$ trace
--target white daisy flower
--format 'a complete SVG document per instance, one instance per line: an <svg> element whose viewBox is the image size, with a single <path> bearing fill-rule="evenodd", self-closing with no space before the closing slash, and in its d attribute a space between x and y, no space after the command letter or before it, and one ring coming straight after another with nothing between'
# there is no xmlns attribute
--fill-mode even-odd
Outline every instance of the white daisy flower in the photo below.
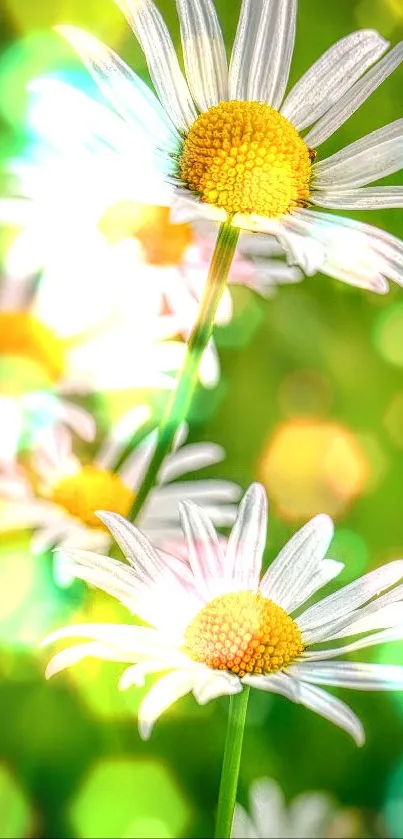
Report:
<svg viewBox="0 0 403 839"><path fill-rule="evenodd" d="M402 120L398 120L373 132L330 157L320 160L316 150L346 121L403 60L403 42L388 52L389 43L373 30L360 30L340 40L321 56L285 96L296 30L297 0L243 0L229 68L223 38L212 0L176 0L180 24L186 77L182 74L169 32L153 0L116 0L144 51L159 101L118 55L89 34L72 26L57 27L79 54L103 92L127 126L127 138L134 129L143 139L167 183L172 183L175 218L204 217L220 221L229 220L241 228L275 234L290 256L308 275L320 270L332 277L382 293L388 290L388 279L403 284L403 242L375 227L312 208L359 210L403 206L403 186L366 186L402 168Z"/></svg>
<svg viewBox="0 0 403 839"><path fill-rule="evenodd" d="M92 416L78 405L63 397L68 393L69 371L69 349L60 338L36 313L32 301L34 294L34 283L30 280L15 282L8 277L0 281L0 464L6 465L14 461L23 435L27 433L32 440L47 427L51 427L55 423L65 424L85 440L91 441L95 434L95 425Z"/></svg>
<svg viewBox="0 0 403 839"><path fill-rule="evenodd" d="M341 571L341 563L325 558L333 532L332 520L326 515L317 516L294 535L259 580L266 537L267 505L264 487L254 483L245 495L224 553L207 513L191 502L181 504L182 525L188 542L188 564L172 556L161 558L141 531L114 513L98 512L99 519L109 528L128 559L127 565L87 551L69 550L64 557L69 571L117 598L150 627L131 625L80 625L63 627L45 639L45 644L80 636L88 641L65 649L52 658L46 671L49 677L88 656L129 663L119 683L121 689L143 684L147 674L169 671L155 683L139 706L139 729L142 739L148 739L157 718L176 700L192 691L197 701L202 704L219 695L240 693L245 685L282 695L309 708L347 731L360 746L365 740L361 722L345 703L317 685L324 685L369 690L395 690L403 688L403 667L334 660L348 652L403 637L402 607L403 587L403 560L392 562L371 572L305 609L306 601ZM322 647L335 639L358 635L362 637L343 646Z"/></svg>
<svg viewBox="0 0 403 839"><path fill-rule="evenodd" d="M56 428L53 433L45 436L40 447L33 452L29 479L19 470L5 473L0 481L0 532L20 528L34 528L33 549L38 552L57 546L76 546L91 550L108 551L111 545L110 534L94 513L101 506L123 515L128 515L157 443L157 431L153 432L144 438L118 468L119 459L133 435L141 431L142 424L150 418L150 410L145 406L139 406L128 413L116 424L92 461L84 464L73 454L71 437L65 428ZM139 517L140 526L156 546L163 548L183 542L177 503L184 496L195 500L208 512L217 526L230 526L236 517L235 501L239 500L240 490L233 482L213 478L181 481L176 480L192 472L219 463L225 456L224 448L212 443L195 443L186 445L187 427L183 425L176 437L173 453L167 457L159 473L157 486L151 491ZM58 581L72 580L61 573L56 565Z"/></svg>
<svg viewBox="0 0 403 839"><path fill-rule="evenodd" d="M56 299L61 313L60 293L72 299L70 277L74 276L75 289L86 289L87 298L95 299L95 305L90 307L94 319L102 307L104 311L121 306L126 320L140 308L152 309L157 317L164 311L171 316L172 334L180 334L186 339L194 325L215 243L215 225L210 222L170 221L169 193L154 164L142 132L131 127L109 108L60 80L44 78L30 84L32 96L29 123L36 141L23 158L9 162L10 192L16 197L0 199L0 219L20 229L8 253L7 269L14 278L40 271L51 301ZM285 265L283 249L274 238L266 236L257 241L242 240L231 270L230 283L245 285L268 297L278 284L297 282L302 276L299 268ZM202 383L212 387L219 379L219 366L214 345L211 341L201 372ZM226 289L217 311L216 324L228 323L232 315L232 298ZM117 288L109 279L118 275L121 287L126 277L124 288ZM245 245L249 258L241 254Z"/></svg>
<svg viewBox="0 0 403 839"><path fill-rule="evenodd" d="M113 261L116 273L88 272L88 282L73 272L66 283L52 282L50 277L38 284L30 277L5 276L0 283L0 463L14 461L22 437L28 434L30 445L41 432L55 423L64 423L86 440L92 440L95 433L94 420L86 411L66 397L94 391L133 387L174 388L176 372L181 368L187 348L181 340L170 340L179 331L172 318L158 313L143 299L134 299L133 278L124 256ZM203 359L201 378L208 384L217 382L218 374L216 357L211 352ZM120 300L113 306L113 295ZM125 314L121 299L125 300Z"/></svg>
<svg viewBox="0 0 403 839"><path fill-rule="evenodd" d="M287 806L281 789L274 779L262 778L252 783L250 791L250 816L241 805L236 804L231 835L233 839L323 839L328 833L335 810L334 804L328 795L318 792L310 792L301 794Z"/></svg>

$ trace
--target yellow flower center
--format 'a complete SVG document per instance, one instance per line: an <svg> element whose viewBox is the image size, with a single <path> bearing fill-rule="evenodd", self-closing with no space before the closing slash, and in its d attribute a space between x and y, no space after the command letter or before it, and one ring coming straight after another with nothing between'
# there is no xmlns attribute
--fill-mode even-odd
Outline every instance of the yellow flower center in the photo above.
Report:
<svg viewBox="0 0 403 839"><path fill-rule="evenodd" d="M302 652L304 648L300 631L297 625L283 609L259 593L255 594L251 590L219 596L206 605L196 616L187 628L185 635L187 654L194 660L202 662L211 668L230 671L241 677L247 673L260 674L279 670Z"/></svg>
<svg viewBox="0 0 403 839"><path fill-rule="evenodd" d="M170 220L170 211L168 207L154 206L148 206L122 201L108 208L104 214L99 224L100 229L111 244L116 244L126 238L135 237L141 245L144 261L149 264L158 266L167 265L177 265L181 263L185 252L193 240L193 234L190 225L184 223L172 224Z"/></svg>
<svg viewBox="0 0 403 839"><path fill-rule="evenodd" d="M201 114L192 126L185 139L179 162L179 176L191 190L198 193L202 201L221 207L230 215L237 213L247 214L251 213L277 218L308 201L311 172L311 161L314 154L307 146L289 121L266 103L246 101L224 101Z"/></svg>
<svg viewBox="0 0 403 839"><path fill-rule="evenodd" d="M68 512L90 528L103 529L103 524L95 515L95 510L106 510L126 516L129 511L134 498L133 494L123 483L118 475L94 466L88 465L75 474L64 478L53 488L51 497L54 502L65 508Z"/></svg>
<svg viewBox="0 0 403 839"><path fill-rule="evenodd" d="M2 311L0 315L0 359L2 360L6 357L13 357L22 358L30 363L35 362L47 375L51 381L56 381L62 374L64 367L64 350L62 341L47 327L26 312L12 311Z"/></svg>

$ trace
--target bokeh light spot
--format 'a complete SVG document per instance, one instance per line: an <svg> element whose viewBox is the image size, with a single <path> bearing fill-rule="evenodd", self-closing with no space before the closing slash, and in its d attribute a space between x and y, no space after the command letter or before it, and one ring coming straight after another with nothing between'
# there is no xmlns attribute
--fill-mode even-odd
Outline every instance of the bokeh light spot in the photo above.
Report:
<svg viewBox="0 0 403 839"><path fill-rule="evenodd" d="M106 839L146 837L157 839L169 839L185 834L190 814L190 809L172 774L166 766L151 760L134 760L121 758L101 761L92 770L83 784L70 809L70 815L76 835L85 839L102 836Z"/></svg>
<svg viewBox="0 0 403 839"><path fill-rule="evenodd" d="M315 420L294 420L283 423L277 430L262 453L258 466L258 477L267 488L269 496L277 509L278 514L292 521L303 520L320 512L326 512L335 516L342 514L356 497L364 490L369 474L369 462L357 439L349 429L340 423Z"/></svg>

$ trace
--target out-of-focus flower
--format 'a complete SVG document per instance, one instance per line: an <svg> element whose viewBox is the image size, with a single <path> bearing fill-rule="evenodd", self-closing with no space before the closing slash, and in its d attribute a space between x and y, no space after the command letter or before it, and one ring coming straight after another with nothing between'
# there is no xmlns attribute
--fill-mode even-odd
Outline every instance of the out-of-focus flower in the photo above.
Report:
<svg viewBox="0 0 403 839"><path fill-rule="evenodd" d="M43 428L56 422L65 424L86 440L91 440L96 432L93 418L81 407L63 398L63 394L68 392L70 375L70 350L62 340L36 312L32 300L35 294L33 282L26 279L17 283L5 277L0 284L0 463L6 464L12 462L16 454L23 433L28 431L33 439Z"/></svg>
<svg viewBox="0 0 403 839"><path fill-rule="evenodd" d="M278 784L271 778L262 778L253 782L250 791L250 816L241 805L236 804L231 836L235 839L322 839L328 835L327 830L335 810L334 804L328 795L318 792L301 793L287 808L283 794Z"/></svg>
<svg viewBox="0 0 403 839"><path fill-rule="evenodd" d="M42 445L33 452L31 473L26 475L20 471L5 474L0 482L0 531L34 527L33 549L38 552L54 546L79 547L91 550L110 550L111 540L108 531L96 515L97 509L106 507L116 513L128 515L157 443L156 430L144 438L116 471L114 469L130 437L138 431L151 414L146 406L140 406L126 414L113 429L92 461L84 464L73 454L70 436L66 429L58 428L44 438ZM174 452L166 458L158 476L158 485L151 492L139 516L139 522L143 530L159 548L166 548L183 540L177 504L182 497L194 499L209 513L217 526L230 526L236 517L235 501L239 500L240 490L236 484L221 479L176 480L186 474L220 462L226 456L222 447L212 443L196 443L185 445L188 429L183 425L176 439ZM59 581L68 579L57 573Z"/></svg>
<svg viewBox="0 0 403 839"><path fill-rule="evenodd" d="M110 305L100 305L94 276L86 282L73 274L63 287L58 282L53 287L50 276L46 281L37 283L31 278L4 277L0 285L0 462L9 462L14 459L22 435L26 433L34 442L38 434L56 422L65 423L86 440L91 440L95 432L94 422L91 416L79 406L65 397L94 391L133 387L155 387L169 389L175 385L175 375L182 365L186 350L183 341L172 338L178 331L172 318L158 313L144 302L124 296L129 279L124 257L115 266L118 275L108 275L108 281L120 303L114 306L112 293L108 298ZM215 382L218 376L215 358L210 351L203 361L202 372L207 383Z"/></svg>
<svg viewBox="0 0 403 839"><path fill-rule="evenodd" d="M301 606L341 571L342 563L324 558L334 531L330 517L320 514L295 534L259 581L266 536L267 504L263 487L254 483L244 497L224 553L207 513L194 504L185 501L181 506L181 517L188 544L188 563L168 555L162 559L141 532L115 513L99 512L99 518L110 529L128 559L128 565L85 551L70 550L64 555L68 571L116 597L150 626L104 624L66 626L47 637L45 644L80 636L89 640L56 653L47 667L48 677L89 656L130 663L120 679L120 688L143 684L146 674L172 671L160 678L145 697L139 709L139 732L144 739L149 737L156 719L175 701L191 691L200 704L220 695L239 693L245 685L282 695L314 711L349 732L359 746L365 741L361 720L339 699L316 686L320 684L368 690L395 690L403 688L403 667L332 660L346 653L403 637L401 616L403 585L390 588L403 578L403 560L392 562L371 572L300 612ZM341 637L369 633L347 645L333 648L317 646Z"/></svg>
<svg viewBox="0 0 403 839"><path fill-rule="evenodd" d="M275 234L296 264L310 275L319 270L343 281L382 293L388 290L388 279L402 284L402 242L381 230L362 223L312 209L316 207L353 210L403 206L403 187L366 185L402 168L402 120L396 121L368 135L326 159L315 163L316 149L338 129L403 60L403 43L387 52L389 43L373 30L360 30L340 40L321 56L285 97L295 38L297 0L281 0L271 3L243 0L229 70L223 37L212 0L177 0L186 77L182 73L168 29L153 0L116 0L144 51L159 101L118 55L89 34L73 26L58 27L60 32L70 41L121 118L127 144L135 132L138 154L148 145L148 160L152 155L166 183L172 185L175 217L183 221L196 216L222 221L228 219L241 228ZM302 139L300 132L312 126Z"/></svg>

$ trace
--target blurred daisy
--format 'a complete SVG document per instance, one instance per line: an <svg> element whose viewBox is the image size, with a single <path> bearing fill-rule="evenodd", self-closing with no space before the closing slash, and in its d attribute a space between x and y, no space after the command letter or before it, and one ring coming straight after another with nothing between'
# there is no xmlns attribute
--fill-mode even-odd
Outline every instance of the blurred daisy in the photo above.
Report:
<svg viewBox="0 0 403 839"><path fill-rule="evenodd" d="M283 794L279 786L272 778L262 778L253 782L250 791L250 816L241 805L236 804L231 836L235 839L321 839L328 835L327 829L330 825L335 809L329 796L323 793L315 792L301 794L287 808Z"/></svg>
<svg viewBox="0 0 403 839"><path fill-rule="evenodd" d="M365 740L361 722L346 704L317 685L326 685L369 690L395 690L403 688L403 667L336 660L341 655L386 641L403 638L402 609L403 585L395 586L403 577L403 560L392 562L371 572L305 609L300 607L340 572L342 564L325 557L333 532L332 520L324 514L316 517L293 536L260 580L262 557L266 539L267 503L263 487L254 483L243 498L225 552L219 543L213 525L204 511L189 501L181 504L181 518L188 545L188 564L172 556L161 559L144 535L116 513L98 512L99 519L110 529L127 558L128 565L86 551L70 550L64 555L68 571L116 597L149 626L99 624L67 626L47 637L45 644L80 636L89 640L56 653L47 667L48 677L88 656L129 663L121 678L120 689L143 684L145 675L170 670L153 685L139 707L139 731L143 740L149 737L156 719L175 701L191 691L201 705L216 696L239 693L245 685L280 694L312 710L346 730L360 746ZM335 639L359 634L364 637L340 647L320 647Z"/></svg>
<svg viewBox="0 0 403 839"><path fill-rule="evenodd" d="M186 351L184 341L171 339L178 332L171 318L159 315L142 301L130 311L134 296L123 296L129 279L124 256L120 260L121 269L112 282L108 274L108 285L113 287L116 296L122 295L126 305L126 316L119 298L119 307L113 307L110 293L109 308L99 306L94 280L84 282L73 273L62 289L57 282L53 287L50 279L38 283L30 277L5 276L0 283L0 462L10 462L15 458L21 439L31 445L45 429L58 422L64 423L86 440L91 440L95 432L94 419L79 406L64 397L99 390L140 387L172 388L175 383L175 375L182 365ZM203 361L201 376L207 383L215 382L218 376L216 359L209 353ZM102 286L100 273L94 279Z"/></svg>
<svg viewBox="0 0 403 839"><path fill-rule="evenodd" d="M229 68L223 38L212 0L176 0L180 23L186 77L182 74L168 30L153 0L116 0L142 47L159 100L114 52L89 34L70 25L57 28L75 48L103 92L126 124L127 138L135 129L139 150L148 143L162 176L172 185L177 199L175 212L183 219L196 215L222 221L228 219L241 228L275 234L297 264L309 275L319 270L343 281L382 293L388 290L388 279L403 284L403 243L393 236L362 223L312 209L316 207L352 210L403 207L403 187L367 185L399 170L402 165L402 120L380 128L327 159L317 160L317 148L339 128L403 60L403 43L386 52L390 44L375 31L362 29L342 39L324 53L285 96L295 38L297 0L243 0Z"/></svg>
<svg viewBox="0 0 403 839"><path fill-rule="evenodd" d="M35 314L32 302L35 292L34 283L30 280L15 282L5 277L0 284L0 464L11 463L15 458L21 439L25 436L29 442L34 442L37 435L56 423L65 424L86 440L92 440L95 433L94 419L80 406L63 398L63 394L68 391L69 373L69 351L57 334Z"/></svg>
<svg viewBox="0 0 403 839"><path fill-rule="evenodd" d="M126 414L115 426L92 461L84 464L72 453L71 437L65 429L59 428L44 437L42 447L33 452L31 477L17 473L4 475L0 485L0 531L22 528L36 528L32 547L39 552L58 545L80 547L91 550L110 550L111 536L94 512L102 506L122 515L128 515L156 446L157 436L156 430L143 439L117 470L116 466L130 438L139 431L151 414L147 406L140 406ZM179 520L178 503L182 497L194 499L208 512L217 526L227 526L233 523L236 513L234 502L239 499L239 487L232 482L216 479L176 480L187 474L218 463L226 456L222 447L211 443L196 443L185 445L187 429L184 425L177 436L173 453L167 458L158 476L158 485L151 492L139 516L140 525L158 547L163 548L183 541ZM71 581L71 576L63 575L57 564L57 575L60 582Z"/></svg>

